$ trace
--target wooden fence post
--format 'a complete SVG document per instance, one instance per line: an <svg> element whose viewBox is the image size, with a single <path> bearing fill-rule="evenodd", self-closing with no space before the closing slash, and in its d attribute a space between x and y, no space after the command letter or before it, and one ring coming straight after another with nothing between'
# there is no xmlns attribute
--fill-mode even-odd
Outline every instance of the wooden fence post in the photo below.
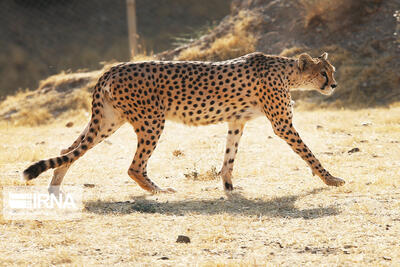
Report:
<svg viewBox="0 0 400 267"><path fill-rule="evenodd" d="M130 52L131 60L136 54L137 56L137 48L138 50L137 43L137 35L136 14L136 7L135 0L126 0L127 6L127 14L128 32L129 38Z"/></svg>

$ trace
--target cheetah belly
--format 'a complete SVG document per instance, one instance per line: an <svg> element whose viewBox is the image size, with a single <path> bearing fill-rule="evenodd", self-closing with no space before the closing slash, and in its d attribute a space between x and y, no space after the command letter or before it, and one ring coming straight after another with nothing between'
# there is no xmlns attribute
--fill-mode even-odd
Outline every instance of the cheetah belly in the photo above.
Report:
<svg viewBox="0 0 400 267"><path fill-rule="evenodd" d="M263 115L262 111L258 108L256 106L234 107L230 105L217 105L213 108L210 106L199 109L189 108L186 110L182 110L180 108L167 112L166 119L176 122L185 124L193 126L214 124L224 122L233 122L231 121L244 122L250 120Z"/></svg>

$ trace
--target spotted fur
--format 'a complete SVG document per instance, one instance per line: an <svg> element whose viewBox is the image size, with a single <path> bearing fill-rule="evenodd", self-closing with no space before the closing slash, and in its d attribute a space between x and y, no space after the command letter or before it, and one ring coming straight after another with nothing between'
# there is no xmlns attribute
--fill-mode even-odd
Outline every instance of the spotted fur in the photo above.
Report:
<svg viewBox="0 0 400 267"><path fill-rule="evenodd" d="M94 88L91 121L75 142L58 157L40 161L27 168L24 172L24 179L31 180L50 168L55 168L51 185L60 185L70 165L97 144L112 134L123 124L127 122L133 126L137 136L137 150L127 174L144 189L153 193L162 192L172 192L172 189L162 190L148 178L146 170L148 160L155 149L167 119L194 126L228 122L228 131L224 162L220 172L225 190L232 190L232 169L245 123L258 116L265 116L270 120L275 134L287 142L292 149L310 166L314 175L318 175L326 185L338 186L344 184L344 180L332 176L320 163L300 137L292 123L292 104L290 90L300 88L319 91L323 94L331 94L336 86L334 75L334 67L328 62L326 52L318 58L313 58L304 53L297 59L253 53L235 59L219 62L173 61L156 61L123 63L113 67L102 75Z"/></svg>

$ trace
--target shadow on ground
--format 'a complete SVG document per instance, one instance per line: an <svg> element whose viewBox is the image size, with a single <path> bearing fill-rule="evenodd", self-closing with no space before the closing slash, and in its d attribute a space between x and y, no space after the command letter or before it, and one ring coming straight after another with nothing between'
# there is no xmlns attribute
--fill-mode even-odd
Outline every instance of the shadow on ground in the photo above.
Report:
<svg viewBox="0 0 400 267"><path fill-rule="evenodd" d="M143 213L155 213L168 215L183 216L188 213L205 214L222 214L227 213L229 214L267 216L276 217L295 218L314 219L322 217L338 215L340 211L332 205L324 207L305 209L300 209L295 206L295 202L299 199L306 196L317 194L322 191L326 190L326 188L319 188L301 194L274 198L270 200L248 199L237 193L231 194L227 199L223 198L208 200L185 200L166 202L158 202L154 200L149 200L144 197L137 197L132 201L119 202L107 201L90 201L85 203L86 212L100 214L129 214L138 212Z"/></svg>

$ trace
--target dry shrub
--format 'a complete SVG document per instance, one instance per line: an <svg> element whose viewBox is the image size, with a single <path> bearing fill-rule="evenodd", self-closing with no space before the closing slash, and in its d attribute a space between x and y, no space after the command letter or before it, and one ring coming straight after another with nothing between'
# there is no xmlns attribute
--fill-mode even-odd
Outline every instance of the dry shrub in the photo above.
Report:
<svg viewBox="0 0 400 267"><path fill-rule="evenodd" d="M54 118L66 118L69 116L76 116L89 111L91 107L91 92L101 74L112 66L119 62L103 62L103 68L97 71L87 72L68 73L64 72L51 76L39 82L39 88L35 91L21 91L14 95L8 96L5 100L0 103L0 119L17 126L34 126L52 123ZM132 61L152 60L154 56L143 55L141 54L134 57Z"/></svg>
<svg viewBox="0 0 400 267"><path fill-rule="evenodd" d="M176 60L199 60L214 61L230 59L255 51L256 37L248 30L251 25L253 25L255 18L251 12L247 11L241 11L233 22L233 29L210 44L208 48L204 48L197 46L191 47L184 50L177 56Z"/></svg>
<svg viewBox="0 0 400 267"><path fill-rule="evenodd" d="M77 88L85 89L86 90L89 88L94 86L98 77L101 75L102 71L83 72L71 73L66 73L64 71L58 74L50 76L39 83L38 91L41 91L41 93L47 93L48 91L55 90L59 92L67 92Z"/></svg>
<svg viewBox="0 0 400 267"><path fill-rule="evenodd" d="M20 126L24 125L29 126L34 126L52 123L54 118L57 118L69 110L69 114L76 114L80 112L89 110L90 106L90 97L91 93L83 89L78 89L67 93L52 91L48 91L47 93L33 92L21 92L13 96L10 96L0 104L0 117L13 125Z"/></svg>
<svg viewBox="0 0 400 267"><path fill-rule="evenodd" d="M153 54L151 53L152 54L142 53L144 54L139 54L134 56L130 61L134 62L141 61L146 61L155 60L155 58ZM106 68L111 65L106 65L105 68Z"/></svg>
<svg viewBox="0 0 400 267"><path fill-rule="evenodd" d="M304 22L306 28L311 28L322 25L326 26L332 31L339 30L343 30L342 27L354 25L359 23L368 15L375 12L379 7L382 1L383 0L366 0L362 1L358 0L338 0L334 1L328 0L300 0L301 3L304 7L305 11Z"/></svg>
<svg viewBox="0 0 400 267"><path fill-rule="evenodd" d="M196 181L206 181L215 180L219 179L219 175L215 166L212 166L211 168L204 173L199 173L194 167L194 170L192 170L184 174L184 176L188 179Z"/></svg>
<svg viewBox="0 0 400 267"><path fill-rule="evenodd" d="M38 107L37 109L33 110L26 108L21 109L17 116L16 115L12 116L13 120L15 124L21 126L21 125L34 126L43 124L47 122L52 121L53 117L53 116L46 107Z"/></svg>
<svg viewBox="0 0 400 267"><path fill-rule="evenodd" d="M34 126L50 123L55 119L67 112L76 114L83 111L88 111L91 105L90 102L91 91L98 77L103 72L99 71L94 72L78 73L67 73L63 72L52 76L40 82L39 88L35 91L21 91L14 95L8 97L0 103L0 118L5 121L14 125L23 126L21 125Z"/></svg>
<svg viewBox="0 0 400 267"><path fill-rule="evenodd" d="M294 46L296 47L285 48L280 54L280 56L288 57L292 57L298 55L299 55L305 51L307 49L303 47L298 47ZM314 56L313 54L312 56Z"/></svg>

